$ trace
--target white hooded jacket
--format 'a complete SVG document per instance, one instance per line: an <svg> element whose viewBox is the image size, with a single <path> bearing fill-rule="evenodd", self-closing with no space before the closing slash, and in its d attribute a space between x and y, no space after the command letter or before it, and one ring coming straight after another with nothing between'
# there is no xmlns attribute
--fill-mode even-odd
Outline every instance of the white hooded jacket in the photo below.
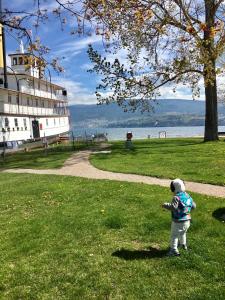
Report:
<svg viewBox="0 0 225 300"><path fill-rule="evenodd" d="M188 196L190 196L189 195L185 193L185 185L183 181L182 180L177 178L171 182L171 189L174 193L174 196L171 202L172 203L165 203L163 204L163 208L167 209L173 212L174 211L178 210L180 201L180 198L176 195L179 193L184 193ZM195 209L196 207L196 205L194 201L192 201L192 209ZM177 222L179 220L175 220L173 217L173 220ZM188 217L188 219L191 219L191 217Z"/></svg>

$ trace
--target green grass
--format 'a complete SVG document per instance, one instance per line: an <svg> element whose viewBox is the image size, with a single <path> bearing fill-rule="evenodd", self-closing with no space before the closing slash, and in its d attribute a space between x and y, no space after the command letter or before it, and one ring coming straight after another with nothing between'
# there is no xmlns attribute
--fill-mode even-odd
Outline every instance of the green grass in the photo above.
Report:
<svg viewBox="0 0 225 300"><path fill-rule="evenodd" d="M124 142L114 142L112 148L112 153L108 154L100 154L92 155L91 160L93 165L100 169L116 172L140 174L165 178L174 178L179 177L185 180L208 183L221 185L225 185L225 144L224 140L217 142L213 142L203 143L202 139L194 138L191 139L187 138L185 139L158 139L134 141L134 150L126 150L124 146Z"/></svg>
<svg viewBox="0 0 225 300"><path fill-rule="evenodd" d="M63 163L75 152L71 144L67 144L63 145L51 145L47 150L47 155L45 149L41 148L42 149L34 149L27 152L7 153L6 151L6 156L4 160L0 156L0 169L2 168L6 169L7 168L17 168L40 169L47 169L58 168L62 167ZM83 150L92 146L94 146L80 143L75 145L75 151Z"/></svg>
<svg viewBox="0 0 225 300"><path fill-rule="evenodd" d="M6 174L0 174L0 281L0 299L129 299L225 299L225 255L224 228L225 224L212 216L225 206L223 199L192 194L198 208L193 213L193 223L188 233L191 252L182 252L181 258L167 258L165 254L169 242L170 220L169 212L162 210L160 204L166 200L170 201L171 195L168 188L130 183L81 179L72 177L18 174Z"/></svg>

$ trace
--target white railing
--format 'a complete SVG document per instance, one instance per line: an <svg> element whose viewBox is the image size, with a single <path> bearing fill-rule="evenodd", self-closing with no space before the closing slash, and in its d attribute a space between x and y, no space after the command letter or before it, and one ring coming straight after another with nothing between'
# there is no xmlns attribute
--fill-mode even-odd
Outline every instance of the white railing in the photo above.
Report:
<svg viewBox="0 0 225 300"><path fill-rule="evenodd" d="M62 95L56 94L54 92L38 90L36 88L34 91L34 89L23 86L21 86L20 91L24 93L26 93L30 95L39 97L52 99L55 100L59 100L66 101L67 99L67 97Z"/></svg>
<svg viewBox="0 0 225 300"><path fill-rule="evenodd" d="M65 108L50 108L38 107L34 107L19 105L15 104L3 103L1 101L0 106L0 112L4 113L15 114L33 115L38 116L42 116L67 115L67 109Z"/></svg>

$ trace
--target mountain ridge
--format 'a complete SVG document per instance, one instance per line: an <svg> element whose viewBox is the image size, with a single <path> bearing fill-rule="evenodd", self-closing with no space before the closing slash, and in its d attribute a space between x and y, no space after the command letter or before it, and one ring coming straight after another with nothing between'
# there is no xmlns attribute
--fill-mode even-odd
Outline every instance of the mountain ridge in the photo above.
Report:
<svg viewBox="0 0 225 300"><path fill-rule="evenodd" d="M90 104L92 105L85 105L79 104L70 106L70 111L72 124L78 127L141 127L164 126L204 126L205 103L204 101L175 99L167 99L165 100L161 99L154 103L153 104L154 112L146 113L148 112L142 114L140 111L132 112L124 112L123 109L116 104L102 105ZM225 124L225 105L219 105L219 121L220 125Z"/></svg>

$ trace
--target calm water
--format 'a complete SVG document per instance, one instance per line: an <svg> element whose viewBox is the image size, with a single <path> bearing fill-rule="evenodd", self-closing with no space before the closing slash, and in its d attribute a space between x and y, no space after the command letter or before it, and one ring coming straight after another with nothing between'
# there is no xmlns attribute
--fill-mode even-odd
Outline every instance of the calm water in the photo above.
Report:
<svg viewBox="0 0 225 300"><path fill-rule="evenodd" d="M84 129L86 128L79 128L73 127L73 131L75 136L81 136L90 135L98 133L103 133L107 134L108 140L125 140L126 134L130 130L133 134L133 139L144 139L149 137L154 138L159 137L159 133L162 137L166 133L166 137L200 137L204 135L204 126L194 126L192 127L157 127L135 128L90 128ZM218 131L225 131L225 126L220 126Z"/></svg>

